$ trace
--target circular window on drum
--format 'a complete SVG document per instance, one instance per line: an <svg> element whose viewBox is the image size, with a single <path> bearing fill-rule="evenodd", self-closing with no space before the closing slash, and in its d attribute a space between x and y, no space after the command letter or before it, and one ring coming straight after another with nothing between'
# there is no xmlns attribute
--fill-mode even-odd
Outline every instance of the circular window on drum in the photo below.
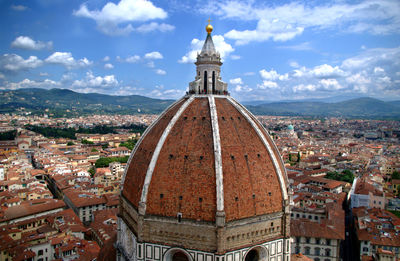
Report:
<svg viewBox="0 0 400 261"><path fill-rule="evenodd" d="M174 248L170 249L166 252L163 260L166 261L193 261L193 260L189 253L183 249L177 248Z"/></svg>
<svg viewBox="0 0 400 261"><path fill-rule="evenodd" d="M262 246L256 246L251 249L246 253L244 261L267 261L268 259L268 252L266 248Z"/></svg>

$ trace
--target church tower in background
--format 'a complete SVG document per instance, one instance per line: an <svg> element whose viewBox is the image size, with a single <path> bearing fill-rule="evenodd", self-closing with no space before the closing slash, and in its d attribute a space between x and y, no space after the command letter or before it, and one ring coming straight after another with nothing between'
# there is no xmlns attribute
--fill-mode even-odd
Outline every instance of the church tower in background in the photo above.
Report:
<svg viewBox="0 0 400 261"><path fill-rule="evenodd" d="M201 52L197 55L195 80L189 84L187 95L174 103L161 114L158 118L144 133L132 152L124 176L119 208L117 248L117 260L130 260L233 261L286 261L290 260L290 220L287 175L279 152L267 131L248 110L229 95L227 84L222 81L220 76L221 58L214 45L211 34L213 29L210 24L206 26L207 37Z"/></svg>

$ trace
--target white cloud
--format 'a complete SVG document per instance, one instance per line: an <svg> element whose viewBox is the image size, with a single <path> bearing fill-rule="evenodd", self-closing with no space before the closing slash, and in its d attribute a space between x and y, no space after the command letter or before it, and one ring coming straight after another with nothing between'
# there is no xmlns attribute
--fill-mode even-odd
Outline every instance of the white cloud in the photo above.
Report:
<svg viewBox="0 0 400 261"><path fill-rule="evenodd" d="M352 75L346 78L346 81L349 83L366 84L372 83L370 78L367 78L360 73L358 73L353 75Z"/></svg>
<svg viewBox="0 0 400 261"><path fill-rule="evenodd" d="M146 63L146 66L150 68L154 68L155 66L154 62L152 61L150 61Z"/></svg>
<svg viewBox="0 0 400 261"><path fill-rule="evenodd" d="M282 80L280 81L288 80L289 77L287 73L283 75L278 74L274 69L273 69L269 71L265 71L267 70L263 69L259 71L259 72L261 76L264 80Z"/></svg>
<svg viewBox="0 0 400 261"><path fill-rule="evenodd" d="M132 95L134 94L139 95L139 94L143 95L142 91L145 89L136 87L129 86L123 86L114 92L115 95L119 95L123 96Z"/></svg>
<svg viewBox="0 0 400 261"><path fill-rule="evenodd" d="M255 75L255 72L245 72L244 75L247 76L251 76Z"/></svg>
<svg viewBox="0 0 400 261"><path fill-rule="evenodd" d="M11 5L11 9L15 10L16 11L24 11L28 8L26 6L20 5Z"/></svg>
<svg viewBox="0 0 400 261"><path fill-rule="evenodd" d="M256 86L260 89L273 89L278 88L278 84L277 83L272 81L265 80L261 83L263 84L259 84Z"/></svg>
<svg viewBox="0 0 400 261"><path fill-rule="evenodd" d="M237 60L241 59L241 56L237 55L232 55L229 57L233 60Z"/></svg>
<svg viewBox="0 0 400 261"><path fill-rule="evenodd" d="M90 66L93 62L88 60L85 56L84 58L78 60L74 59L74 58L70 52L55 52L47 58L46 57L45 62L52 64L56 64L64 66L69 69L84 67Z"/></svg>
<svg viewBox="0 0 400 261"><path fill-rule="evenodd" d="M144 58L149 59L163 59L163 58L162 54L156 51L153 52L147 53L146 53L144 57Z"/></svg>
<svg viewBox="0 0 400 261"><path fill-rule="evenodd" d="M236 85L242 85L243 83L242 79L240 77L238 78L230 79L230 83Z"/></svg>
<svg viewBox="0 0 400 261"><path fill-rule="evenodd" d="M299 84L301 85L297 85L293 87L293 90L295 93L301 91L314 91L318 88L315 85L311 84Z"/></svg>
<svg viewBox="0 0 400 261"><path fill-rule="evenodd" d="M104 62L106 62L110 61L110 57L109 56L105 56L103 59Z"/></svg>
<svg viewBox="0 0 400 261"><path fill-rule="evenodd" d="M387 76L383 76L385 77L379 77L378 80L377 78L378 82L388 84L392 83L391 82L391 78Z"/></svg>
<svg viewBox="0 0 400 261"><path fill-rule="evenodd" d="M308 72L312 75L318 77L333 77L342 76L344 73L343 69L342 71L338 66L332 67L332 66L327 64L323 64L315 67L311 70Z"/></svg>
<svg viewBox="0 0 400 261"><path fill-rule="evenodd" d="M397 66L400 64L400 47L393 48L375 48L363 50L363 52L357 56L351 57L343 61L341 67L346 69L351 70L369 67L373 66L376 67L378 66L382 68L383 64L390 63Z"/></svg>
<svg viewBox="0 0 400 261"><path fill-rule="evenodd" d="M301 67L300 66L296 61L292 61L289 63L290 67L297 68Z"/></svg>
<svg viewBox="0 0 400 261"><path fill-rule="evenodd" d="M304 30L304 28L299 26L294 27L290 24L283 23L277 19L273 20L262 19L258 21L257 29L253 30L238 31L234 29L224 34L225 38L236 40L236 45L243 45L253 41L262 42L271 39L274 41L286 41L292 39L301 34Z"/></svg>
<svg viewBox="0 0 400 261"><path fill-rule="evenodd" d="M79 9L74 11L73 14L77 16L89 18L95 20L100 30L104 33L110 35L121 35L128 34L134 30L131 24L126 24L130 22L143 22L155 19L164 19L167 17L167 13L161 8L155 6L151 1L145 0L121 0L116 4L112 2L107 2L100 11L99 9L89 10L86 4L82 4Z"/></svg>
<svg viewBox="0 0 400 261"><path fill-rule="evenodd" d="M166 73L166 71L161 69L157 69L155 72L160 75L165 75Z"/></svg>
<svg viewBox="0 0 400 261"><path fill-rule="evenodd" d="M149 96L152 97L166 99L176 99L182 97L185 93L185 91L184 90L174 89L164 89L163 86L160 88L156 86L154 90L150 92Z"/></svg>
<svg viewBox="0 0 400 261"><path fill-rule="evenodd" d="M5 79L5 78L4 74L0 73L0 79Z"/></svg>
<svg viewBox="0 0 400 261"><path fill-rule="evenodd" d="M46 79L42 81L37 81L31 80L26 78L26 79L23 80L19 82L7 82L4 87L4 89L9 89L14 90L22 88L44 88L48 89L53 88L57 88L61 87L61 84L58 82L48 79Z"/></svg>
<svg viewBox="0 0 400 261"><path fill-rule="evenodd" d="M104 66L105 69L112 69L115 67L110 63L106 63Z"/></svg>
<svg viewBox="0 0 400 261"><path fill-rule="evenodd" d="M135 63L139 61L140 61L140 56L136 55L131 56L127 57L125 61L129 63ZM118 58L117 56L117 60L120 60L119 56Z"/></svg>
<svg viewBox="0 0 400 261"><path fill-rule="evenodd" d="M323 86L323 89L330 90L336 90L343 89L344 87L340 85L338 81L335 79L322 79L318 82Z"/></svg>
<svg viewBox="0 0 400 261"><path fill-rule="evenodd" d="M307 77L328 78L334 78L339 77L347 75L346 74L343 70L338 67L340 66L332 66L327 64L324 64L316 66L313 68L307 68L303 66L304 67L297 68L293 70L293 77L299 78L303 77Z"/></svg>
<svg viewBox="0 0 400 261"><path fill-rule="evenodd" d="M308 51L313 50L313 49L310 42L305 42L295 45L278 46L277 48L282 49L286 49L296 51Z"/></svg>
<svg viewBox="0 0 400 261"><path fill-rule="evenodd" d="M183 56L178 62L181 63L192 63L196 61L197 55L199 53L200 53L202 48L204 44L204 41L199 41L201 40L194 38L191 42L190 47L190 51ZM235 50L231 45L227 43L222 35L213 35L212 37L216 50L220 53L222 61L226 57L227 57Z"/></svg>
<svg viewBox="0 0 400 261"><path fill-rule="evenodd" d="M70 82L77 76L76 73L70 72L66 72L68 73L63 74L61 80L62 83L65 83Z"/></svg>
<svg viewBox="0 0 400 261"><path fill-rule="evenodd" d="M39 75L42 76L48 76L50 75L46 72L40 72Z"/></svg>
<svg viewBox="0 0 400 261"><path fill-rule="evenodd" d="M254 90L246 85L244 86L240 85L236 85L234 89L234 91L239 93L240 92L252 92L250 91Z"/></svg>
<svg viewBox="0 0 400 261"><path fill-rule="evenodd" d="M14 54L4 54L4 55L0 57L0 68L7 71L16 71L28 69L33 69L43 65L43 61L39 59L35 56L30 56L29 58L25 59L18 55Z"/></svg>
<svg viewBox="0 0 400 261"><path fill-rule="evenodd" d="M163 23L160 24L156 22L152 22L148 24L144 24L136 28L135 30L142 33L146 33L148 32L155 31L166 32L171 31L175 29L175 26Z"/></svg>
<svg viewBox="0 0 400 261"><path fill-rule="evenodd" d="M286 73L279 72L272 69L268 71L264 69L259 71L262 81L250 95L259 96L271 96L270 88L275 90L273 95L282 99L305 97L326 97L330 95L339 95L345 93L359 93L373 97L381 97L389 95L400 95L398 84L400 81L400 47L394 48L384 48L366 49L362 50L360 54L343 60L340 65L321 64L309 68L295 63L290 63L292 70ZM281 79L287 79L284 81L278 81Z"/></svg>
<svg viewBox="0 0 400 261"><path fill-rule="evenodd" d="M244 30L232 30L226 33L225 37L236 40L236 44L245 44L255 41L265 41L269 40L278 41L286 41L294 38L302 34L304 30L341 30L345 32L355 33L366 32L373 34L382 34L397 33L400 29L400 20L399 16L400 2L388 0L364 0L352 3L347 3L343 1L325 2L315 2L318 4L312 5L304 2L292 2L284 4L262 3L259 4L255 1L225 0L210 1L208 5L203 5L200 11L206 14L212 13L223 18L237 20L253 20L258 22L255 28Z"/></svg>
<svg viewBox="0 0 400 261"><path fill-rule="evenodd" d="M84 79L80 80L75 80L72 85L73 88L78 89L84 89L89 87L93 87L100 88L100 89L114 87L118 85L118 81L115 77L114 75L107 75L103 77L101 76L96 76L90 71L86 73L86 77Z"/></svg>
<svg viewBox="0 0 400 261"><path fill-rule="evenodd" d="M40 41L36 41L27 36L19 36L11 43L11 47L15 48L31 50L40 50L45 48L50 49L51 49L53 45L51 41L50 41L46 43Z"/></svg>

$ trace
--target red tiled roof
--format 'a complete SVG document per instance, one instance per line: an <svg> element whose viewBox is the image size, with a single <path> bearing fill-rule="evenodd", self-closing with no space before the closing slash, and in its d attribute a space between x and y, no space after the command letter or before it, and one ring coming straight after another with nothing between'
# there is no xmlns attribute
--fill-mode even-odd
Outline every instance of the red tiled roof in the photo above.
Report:
<svg viewBox="0 0 400 261"><path fill-rule="evenodd" d="M38 202L38 200L27 202L17 206L10 207L4 211L4 218L0 220L1 221L6 221L16 219L22 217L28 216L47 211L56 209L63 208L66 206L64 202L60 200L51 199L47 199L42 201L44 203L33 204L36 202Z"/></svg>

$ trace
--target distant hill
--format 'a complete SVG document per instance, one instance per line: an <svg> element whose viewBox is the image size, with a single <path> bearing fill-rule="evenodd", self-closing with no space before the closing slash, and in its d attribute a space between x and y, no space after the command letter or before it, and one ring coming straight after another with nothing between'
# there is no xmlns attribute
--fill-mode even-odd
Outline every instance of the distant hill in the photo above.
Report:
<svg viewBox="0 0 400 261"><path fill-rule="evenodd" d="M358 98L334 103L318 102L283 102L267 103L254 106L247 106L254 114L275 115L298 116L313 116L317 117L321 116L336 117L361 118L384 119L400 119L400 101L386 102L377 99L365 97L367 98Z"/></svg>
<svg viewBox="0 0 400 261"><path fill-rule="evenodd" d="M21 108L34 113L43 113L47 108L47 112L56 116L68 116L97 113L102 114L134 114L138 112L156 114L160 113L169 105L174 101L155 99L137 95L123 96L115 96L92 93L87 94L79 93L66 89L53 89L49 90L34 88L0 91L0 113L13 112Z"/></svg>
<svg viewBox="0 0 400 261"><path fill-rule="evenodd" d="M48 90L31 88L33 89L4 90L0 92L0 113L8 113L18 111L22 108L26 111L30 111L35 114L42 114L46 112L55 116L73 116L96 113L99 114L131 114L142 113L159 114L169 105L174 101L168 100L154 99L138 95L124 96L113 96L94 93L88 94L79 93L65 89L54 89ZM244 103L248 109L255 114L262 115L300 116L323 117L337 117L375 119L395 119L400 120L400 101L385 102L380 100L366 97L367 98L357 98L338 102L308 101L297 101L258 103L251 105L247 102ZM336 97L335 100L341 100Z"/></svg>

